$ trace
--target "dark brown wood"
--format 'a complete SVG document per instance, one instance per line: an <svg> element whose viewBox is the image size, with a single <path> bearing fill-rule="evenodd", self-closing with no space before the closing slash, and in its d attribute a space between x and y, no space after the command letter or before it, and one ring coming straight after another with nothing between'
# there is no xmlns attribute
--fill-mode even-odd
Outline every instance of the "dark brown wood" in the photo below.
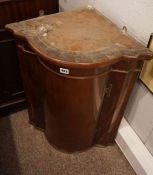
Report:
<svg viewBox="0 0 153 175"><path fill-rule="evenodd" d="M94 136L96 128L96 124L99 117L100 112L104 94L105 84L109 70L110 69L106 70L99 74L86 75L86 69L82 74L78 76L73 75L69 76L65 76L61 75L57 72L53 71L49 66L46 66L41 60L42 74L42 82L44 90L44 113L46 126L45 127L45 132L46 136L51 143L57 147L62 150L66 150L72 152L78 150L82 150L90 147L93 143ZM88 70L89 74L94 70ZM80 71L76 69L75 72Z"/></svg>
<svg viewBox="0 0 153 175"><path fill-rule="evenodd" d="M100 116L97 127L97 133L95 139L96 142L100 144L105 145L111 144L114 140L115 135L116 136L119 125L124 114L125 109L130 95L136 79L141 69L139 64L143 61L129 62L123 61L119 63L118 63L113 66L108 79L107 86L111 85L112 87L109 97L106 93L104 99Z"/></svg>
<svg viewBox="0 0 153 175"><path fill-rule="evenodd" d="M10 112L14 112L18 109L22 109L22 106L25 107L26 101L25 103L25 98L20 75L19 66L16 50L15 41L14 37L9 33L2 29L0 31L0 116L8 115Z"/></svg>
<svg viewBox="0 0 153 175"><path fill-rule="evenodd" d="M23 80L24 88L26 94L26 98L28 103L29 117L29 122L34 125L34 126L39 128L44 129L45 122L44 121L43 103L42 101L43 95L40 77L39 75L41 74L40 69L40 65L36 54L26 49L25 47L26 46L18 45L18 53L20 61L20 66Z"/></svg>
<svg viewBox="0 0 153 175"><path fill-rule="evenodd" d="M9 34L4 30L1 30L0 33L0 71L1 69L0 76L0 83L1 81L0 90L0 104L9 100L12 100L23 93L22 83L20 77L20 75L18 67L18 60L16 59L17 55L16 51L15 40L11 34L7 35ZM16 83L17 82L19 83Z"/></svg>
<svg viewBox="0 0 153 175"><path fill-rule="evenodd" d="M20 77L20 73L17 53L16 51L15 40L13 35L9 33L4 29L5 25L12 22L16 22L22 20L40 16L40 10L44 10L44 14L49 14L58 12L58 1L56 0L1 0L0 3L0 71L1 69L0 78L0 116L8 115L10 112L14 112L18 109L22 109L22 105L24 109L26 104L24 92L21 79Z"/></svg>
<svg viewBox="0 0 153 175"><path fill-rule="evenodd" d="M76 150L80 150L88 148L93 144L94 134L101 107L102 102L104 95L105 82L107 81L107 75L110 71L109 68L97 69L80 70L74 69L70 77L61 75L58 73L59 67L44 62L31 50L26 42L18 42L18 52L20 60L24 86L28 103L29 115L30 122L35 126L42 129L45 129L46 136L51 143L55 146L62 150L66 150L72 152ZM49 97L52 93L52 98ZM59 125L57 128L57 122ZM66 84L66 86L62 85Z"/></svg>
<svg viewBox="0 0 153 175"><path fill-rule="evenodd" d="M88 148L95 144L107 145L113 142L115 137L127 103L130 94L141 68L144 59L150 59L153 55L150 51L134 40L124 35L108 20L94 10L83 9L83 10L46 16L28 21L11 24L5 27L14 33L17 39L17 44L26 94L29 106L29 117L31 122L36 126L44 130L45 135L50 143L59 149L69 152L80 151ZM90 36L90 31L92 31L93 36ZM45 22L47 29L43 26ZM88 28L89 33L84 29ZM105 30L101 31L102 27Z"/></svg>
<svg viewBox="0 0 153 175"><path fill-rule="evenodd" d="M44 10L44 14L58 13L58 0L8 0L6 1L0 1L0 28L4 28L5 25L9 23L20 21L26 19L34 18L39 16L39 12L40 10Z"/></svg>

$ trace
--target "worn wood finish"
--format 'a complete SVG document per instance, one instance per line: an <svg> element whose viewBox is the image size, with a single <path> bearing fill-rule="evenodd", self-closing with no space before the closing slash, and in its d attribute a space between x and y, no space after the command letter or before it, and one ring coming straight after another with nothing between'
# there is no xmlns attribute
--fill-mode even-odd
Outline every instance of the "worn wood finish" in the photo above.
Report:
<svg viewBox="0 0 153 175"><path fill-rule="evenodd" d="M151 57L152 53L135 40L131 38L127 35L122 33L120 29L118 28L98 12L95 10L86 9L82 9L71 12L60 13L53 15L44 16L40 18L36 18L31 20L11 24L6 26L7 29L13 31L15 35L23 37L28 40L28 42L35 51L41 56L44 61L58 65L59 63L63 66L69 66L69 68L90 68L105 67L125 59L129 61L140 60L147 59Z"/></svg>
<svg viewBox="0 0 153 175"><path fill-rule="evenodd" d="M80 151L88 148L95 144L107 145L113 142L127 103L130 94L144 59L150 59L153 54L148 50L134 40L127 36L122 34L112 23L95 11L85 9L83 10L52 15L23 22L8 25L7 29L13 32L16 36L20 58L20 62L22 69L22 74L29 106L29 111L30 119L34 125L43 129L47 138L51 144L60 149L69 152ZM39 24L45 24L50 29L47 31ZM69 72L63 73L60 68L63 68ZM67 35L67 31L73 31L70 35ZM93 19L92 24L86 19ZM69 25L76 22L76 26ZM108 30L114 34L110 36ZM67 23L61 22L62 18ZM87 26L89 31L84 30ZM92 30L93 36L89 35ZM42 29L46 32L43 32L38 29ZM74 34L74 30L78 34ZM51 36L54 32L55 36ZM57 40L60 42L52 42ZM102 38L97 39L97 36ZM64 46L64 41L66 42Z"/></svg>
<svg viewBox="0 0 153 175"><path fill-rule="evenodd" d="M9 114L10 112L14 112L23 107L25 107L26 104L24 92L21 79L20 77L20 73L17 53L16 51L15 40L13 35L8 32L4 29L5 25L9 23L31 18L39 16L40 14L39 15L40 10L44 10L44 14L47 14L54 13L58 12L58 0L1 0L0 3L0 68L1 72L0 77L0 82L2 82L0 85L0 116L4 116Z"/></svg>

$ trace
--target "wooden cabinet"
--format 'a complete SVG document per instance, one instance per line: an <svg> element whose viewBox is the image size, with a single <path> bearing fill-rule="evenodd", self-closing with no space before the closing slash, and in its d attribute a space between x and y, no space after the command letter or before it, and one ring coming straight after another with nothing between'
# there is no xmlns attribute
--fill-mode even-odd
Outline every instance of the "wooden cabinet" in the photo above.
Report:
<svg viewBox="0 0 153 175"><path fill-rule="evenodd" d="M18 59L16 50L15 41L14 37L3 29L0 29L0 116L2 116L8 114L8 112L13 111L14 111L15 107L20 108L25 106L25 99L23 90L22 83L20 75Z"/></svg>
<svg viewBox="0 0 153 175"><path fill-rule="evenodd" d="M25 100L24 92L21 79L20 74L18 59L15 42L14 36L6 31L4 27L8 23L20 21L26 19L37 17L37 16L45 14L49 14L58 12L58 1L56 0L0 0L0 116L3 116L20 108L24 107L26 103Z"/></svg>
<svg viewBox="0 0 153 175"><path fill-rule="evenodd" d="M27 100L29 107L29 119L33 125L42 129L50 143L59 149L69 152L79 151L89 148L95 144L107 145L113 143L118 128L121 120L130 94L141 68L144 59L151 59L153 54L147 49L133 39L124 34L114 25L108 20L93 9L82 9L76 11L60 13L53 15L48 15L41 18L37 18L24 22L14 23L6 26L6 28L14 33L16 37L19 57Z"/></svg>

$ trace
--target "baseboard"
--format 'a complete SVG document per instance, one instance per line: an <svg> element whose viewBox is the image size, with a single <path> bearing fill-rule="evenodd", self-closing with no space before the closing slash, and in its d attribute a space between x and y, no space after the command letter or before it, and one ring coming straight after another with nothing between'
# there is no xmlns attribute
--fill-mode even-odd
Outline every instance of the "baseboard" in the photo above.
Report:
<svg viewBox="0 0 153 175"><path fill-rule="evenodd" d="M153 175L153 157L149 151L147 149L140 139L125 119L123 118L116 138L116 142L127 159L137 174L138 175Z"/></svg>

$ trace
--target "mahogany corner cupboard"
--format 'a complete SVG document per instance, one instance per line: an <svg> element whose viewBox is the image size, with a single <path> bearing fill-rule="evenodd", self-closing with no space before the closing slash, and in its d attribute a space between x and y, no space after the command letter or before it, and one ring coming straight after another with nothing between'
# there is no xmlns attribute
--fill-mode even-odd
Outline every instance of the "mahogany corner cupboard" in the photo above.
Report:
<svg viewBox="0 0 153 175"><path fill-rule="evenodd" d="M15 22L39 16L39 15L55 13L58 12L58 0L0 0L0 116L3 116L22 108L26 105L24 92L21 79L20 74L18 59L15 42L14 36L10 33L8 33L5 29L5 25L9 23Z"/></svg>
<svg viewBox="0 0 153 175"><path fill-rule="evenodd" d="M116 134L132 89L143 64L143 60L150 59L153 55L149 50L123 32L101 14L94 9L83 8L78 10L39 17L29 20L10 24L6 26L7 30L11 32L15 35L23 80L26 96L28 102L29 116L30 122L35 126L43 130L49 142L57 148L64 151L71 152L85 150L95 144L107 145L113 142Z"/></svg>

